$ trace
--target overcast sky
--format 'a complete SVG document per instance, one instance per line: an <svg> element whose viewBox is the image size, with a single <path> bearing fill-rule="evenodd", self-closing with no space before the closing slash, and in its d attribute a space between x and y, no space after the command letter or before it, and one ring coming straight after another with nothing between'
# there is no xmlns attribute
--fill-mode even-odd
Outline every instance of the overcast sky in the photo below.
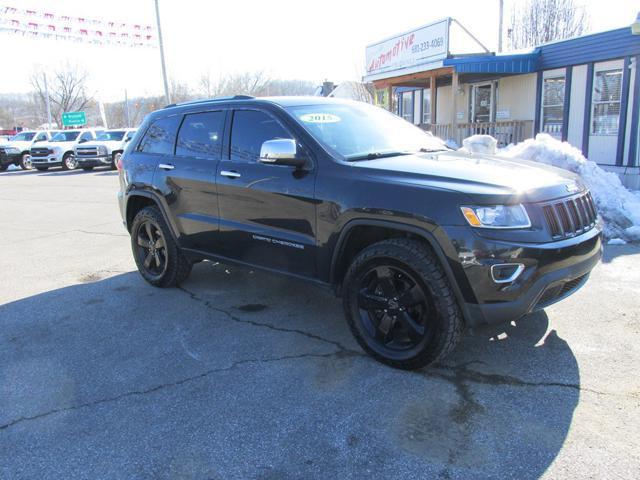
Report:
<svg viewBox="0 0 640 480"><path fill-rule="evenodd" d="M167 65L170 77L195 85L202 73L209 71L212 77L229 73L261 70L274 78L310 80L317 83L327 79L336 81L359 79L364 72L364 49L367 44L394 34L449 16L456 18L492 50L497 48L498 0L450 0L442 1L406 0L402 2L331 0L312 2L308 0L214 0L160 0ZM106 101L120 99L126 87L130 96L157 94L163 92L158 49L98 46L43 39L30 39L8 34L0 34L0 49L3 56L0 93L27 92L30 73L37 68L51 70L66 62L82 65L90 72L90 89ZM23 8L30 8L61 14L146 24L155 22L153 0L7 0L2 4ZM576 0L591 15L591 30L595 32L630 25L636 17L640 4L633 0ZM505 0L507 9L520 0Z"/></svg>

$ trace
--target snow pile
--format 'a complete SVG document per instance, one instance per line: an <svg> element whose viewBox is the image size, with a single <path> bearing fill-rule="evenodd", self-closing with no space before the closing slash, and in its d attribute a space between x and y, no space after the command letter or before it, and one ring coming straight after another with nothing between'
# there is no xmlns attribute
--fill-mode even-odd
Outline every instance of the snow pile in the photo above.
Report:
<svg viewBox="0 0 640 480"><path fill-rule="evenodd" d="M496 153L497 141L495 138L489 135L475 135L468 137L463 140L463 150L472 153L485 154L489 154L491 155Z"/></svg>
<svg viewBox="0 0 640 480"><path fill-rule="evenodd" d="M594 162L587 160L578 149L565 142L561 142L546 134L538 134L535 139L529 139L516 145L511 145L499 151L500 154L509 157L536 161L565 169L580 175L587 186L590 190L605 224L604 234L608 238L620 238L627 241L640 241L640 196L624 187L619 178L615 173L605 171Z"/></svg>

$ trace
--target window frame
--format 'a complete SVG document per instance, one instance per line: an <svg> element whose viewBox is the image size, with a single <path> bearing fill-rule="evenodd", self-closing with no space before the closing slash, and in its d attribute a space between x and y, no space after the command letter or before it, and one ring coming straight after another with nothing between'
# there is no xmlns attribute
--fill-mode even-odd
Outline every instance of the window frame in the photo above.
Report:
<svg viewBox="0 0 640 480"><path fill-rule="evenodd" d="M593 82L590 111L590 121L589 136L608 137L617 137L620 133L620 125L622 106L622 90L625 72L623 67L617 67L613 68L606 68L599 70L593 72ZM595 100L595 95L598 75L602 75L613 72L620 72L620 83L619 100L615 101L607 100ZM618 115L617 130L613 133L604 133L595 131L595 113L596 105L607 105L618 104Z"/></svg>
<svg viewBox="0 0 640 480"><path fill-rule="evenodd" d="M309 161L312 161L309 149L305 147L293 133L291 128L290 128L280 119L267 110L254 106L240 106L238 107L232 107L230 114L227 114L228 126L228 131L225 136L227 140L221 160L230 162L234 164L243 165L261 165L267 167L271 167L274 165L265 165L258 161L254 162L240 162L234 161L231 157L231 153L235 115L239 111L256 111L264 114L270 117L274 120L289 134L290 138L294 140L299 150L304 150L306 156Z"/></svg>
<svg viewBox="0 0 640 480"><path fill-rule="evenodd" d="M540 132L549 134L555 138L562 139L564 135L565 113L564 109L566 101L567 89L567 81L566 74L562 73L543 77L542 82L542 87L540 107ZM558 80L563 79L563 94L562 103L558 104L545 104L545 88L547 80ZM562 114L562 119L560 126L560 130L557 137L553 134L545 131L545 108L557 108L561 108Z"/></svg>

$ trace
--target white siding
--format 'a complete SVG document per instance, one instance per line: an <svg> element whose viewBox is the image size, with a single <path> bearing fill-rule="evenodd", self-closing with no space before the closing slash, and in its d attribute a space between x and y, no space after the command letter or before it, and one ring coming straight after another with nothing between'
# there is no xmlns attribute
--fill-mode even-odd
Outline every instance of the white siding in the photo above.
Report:
<svg viewBox="0 0 640 480"><path fill-rule="evenodd" d="M582 149L584 113L587 77L587 65L574 66L572 73L572 82L570 96L570 106L567 141L578 149Z"/></svg>
<svg viewBox="0 0 640 480"><path fill-rule="evenodd" d="M536 74L525 74L501 78L498 83L497 94L497 105L496 112L509 112L509 118L498 118L498 120L534 120L535 114Z"/></svg>
<svg viewBox="0 0 640 480"><path fill-rule="evenodd" d="M453 119L452 115L451 86L442 86L437 88L437 100L436 98L437 106L436 119L438 124L451 123Z"/></svg>

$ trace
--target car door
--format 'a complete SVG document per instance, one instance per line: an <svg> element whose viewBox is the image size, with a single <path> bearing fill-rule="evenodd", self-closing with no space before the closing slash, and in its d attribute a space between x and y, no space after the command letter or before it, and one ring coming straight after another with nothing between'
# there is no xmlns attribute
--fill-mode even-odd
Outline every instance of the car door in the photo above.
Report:
<svg viewBox="0 0 640 480"><path fill-rule="evenodd" d="M210 253L215 251L214 242L218 227L218 209L216 185L216 170L221 158L226 116L226 111L221 110L188 113L184 116L178 131L174 155L166 156L159 165L154 178L154 184L163 194L179 233L181 246Z"/></svg>
<svg viewBox="0 0 640 480"><path fill-rule="evenodd" d="M316 171L312 159L308 159L308 166L303 169L288 166L263 164L258 161L261 146L263 142L277 138L294 138L289 131L274 115L262 110L245 108L233 111L229 144L226 156L219 164L217 177L220 220L219 242L221 254L240 261L265 267L312 277L316 275L315 257L316 253L316 206L314 195Z"/></svg>

